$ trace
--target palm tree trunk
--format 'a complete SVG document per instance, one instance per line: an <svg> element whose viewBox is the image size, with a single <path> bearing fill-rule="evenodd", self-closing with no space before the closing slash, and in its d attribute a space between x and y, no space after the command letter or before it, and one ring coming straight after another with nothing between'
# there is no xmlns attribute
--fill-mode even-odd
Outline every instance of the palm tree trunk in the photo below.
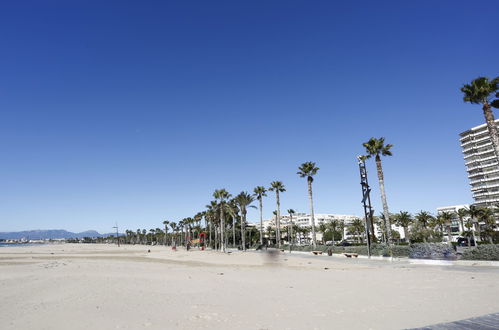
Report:
<svg viewBox="0 0 499 330"><path fill-rule="evenodd" d="M381 159L378 154L376 157L377 173L378 177L380 190L384 216L385 234L386 239L388 244L391 244L391 227L389 217L389 213L384 184L384 177L382 168Z"/></svg>
<svg viewBox="0 0 499 330"><path fill-rule="evenodd" d="M483 111L486 122L489 135L491 139L492 145L498 161L499 163L499 137L497 127L495 123L495 119L490 105L486 102L485 102L483 106Z"/></svg>
<svg viewBox="0 0 499 330"><path fill-rule="evenodd" d="M276 226L277 229L276 234L276 242L279 249L281 244L280 240L281 236L280 231L280 205L279 192L280 191L276 190L276 199L277 207Z"/></svg>
<svg viewBox="0 0 499 330"><path fill-rule="evenodd" d="M220 229L220 247L221 251L225 252L225 233L224 235L225 229L224 208L224 206L222 202L221 206L220 215L220 222L221 220Z"/></svg>
<svg viewBox="0 0 499 330"><path fill-rule="evenodd" d="M235 217L233 214L232 219L232 224L233 240L233 247L237 246L236 245L236 236L235 221Z"/></svg>
<svg viewBox="0 0 499 330"><path fill-rule="evenodd" d="M312 237L313 241L313 247L316 248L317 242L316 243L316 238L315 221L313 204L312 187L312 181L310 176L307 181L308 183L308 190L310 206L311 216Z"/></svg>
<svg viewBox="0 0 499 330"><path fill-rule="evenodd" d="M452 239L451 224L448 224L447 228L447 232L449 244L453 243L452 242Z"/></svg>
<svg viewBox="0 0 499 330"><path fill-rule="evenodd" d="M259 200L260 218L260 245L263 245L263 207L262 196L260 196Z"/></svg>
<svg viewBox="0 0 499 330"><path fill-rule="evenodd" d="M407 226L404 226L403 229L404 231L405 241L408 242L410 241L408 233L408 229Z"/></svg>
<svg viewBox="0 0 499 330"><path fill-rule="evenodd" d="M245 212L241 210L241 231L242 249L244 251L246 251L245 238L245 232L244 228L246 217L246 216Z"/></svg>
<svg viewBox="0 0 499 330"><path fill-rule="evenodd" d="M208 225L209 227L209 245L211 249L212 246L212 221L211 218Z"/></svg>
<svg viewBox="0 0 499 330"><path fill-rule="evenodd" d="M290 239L289 246L290 244L289 248L290 254L292 250L293 240L293 227L292 214L290 214Z"/></svg>

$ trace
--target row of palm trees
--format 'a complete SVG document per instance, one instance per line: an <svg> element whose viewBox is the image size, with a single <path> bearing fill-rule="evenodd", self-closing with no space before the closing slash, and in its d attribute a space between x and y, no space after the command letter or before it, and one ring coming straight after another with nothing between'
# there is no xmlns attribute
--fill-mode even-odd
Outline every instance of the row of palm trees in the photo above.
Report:
<svg viewBox="0 0 499 330"><path fill-rule="evenodd" d="M192 218L185 218L177 223L170 221L164 221L165 231L159 228L148 230L127 231L127 240L139 243L183 244L205 230L209 232L208 243L225 252L228 241L227 229L232 229L232 244L236 246L236 225L239 224L239 242L242 248L246 249L246 218L248 208L253 207L252 203L258 199L260 218L259 238L260 244L264 244L263 211L263 200L269 190L276 194L276 245L281 248L281 194L286 191L284 184L280 181L273 181L268 188L261 186L254 187L252 195L244 191L232 198L231 194L224 189L217 189L213 194L214 200L207 205L205 210L198 213ZM481 104L493 146L499 163L499 137L495 123L492 107L499 108L499 76L491 80L485 77L480 77L460 88L464 95L464 101L476 104ZM381 215L383 233L382 237L383 241L390 244L392 240L391 219L386 195L382 162L382 156L392 156L392 144L385 144L385 137L373 138L362 144L365 149L365 155L359 157L363 161L373 157L376 165L381 200L383 211ZM401 212L394 217L396 223L400 224L409 236L409 227L415 234L418 227L422 233L427 229L427 224L438 223L447 226L449 239L451 235L449 221L453 216L445 213L433 218L428 212L421 211L414 218L407 212ZM299 166L297 174L301 177L307 179L308 194L310 206L312 243L315 248L317 244L312 187L313 180L319 169L314 162L305 162ZM485 210L478 210L473 206L468 210L462 212L468 212L472 219L478 219L479 214L487 219ZM360 234L364 229L364 225L360 219L351 224L349 231ZM372 240L377 241L373 225L371 227ZM292 209L290 213L291 223L289 229L293 231ZM200 224L204 217L205 223L204 230ZM472 223L473 233L476 227ZM427 234L421 236L426 240ZM168 234L170 228L172 233Z"/></svg>
<svg viewBox="0 0 499 330"><path fill-rule="evenodd" d="M406 241L415 240L421 240L425 242L430 238L437 239L446 232L448 242L452 242L452 223L453 219L458 218L460 231L460 235L464 237L468 237L468 245L472 238L476 242L478 237L482 240L488 240L492 245L496 226L495 214L499 213L499 208L491 208L477 207L472 205L468 208L461 208L454 212L441 212L435 216L426 211L422 211L413 216L409 212L403 211L391 216L394 223L403 228Z"/></svg>

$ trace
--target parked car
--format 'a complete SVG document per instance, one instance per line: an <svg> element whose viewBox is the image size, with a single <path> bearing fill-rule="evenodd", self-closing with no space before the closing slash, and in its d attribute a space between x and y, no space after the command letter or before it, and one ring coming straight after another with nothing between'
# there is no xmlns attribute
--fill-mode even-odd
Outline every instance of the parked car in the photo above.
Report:
<svg viewBox="0 0 499 330"><path fill-rule="evenodd" d="M459 237L457 240L457 246L468 246L468 238L466 237ZM475 240L474 242L473 238L470 238L471 246L475 246Z"/></svg>
<svg viewBox="0 0 499 330"><path fill-rule="evenodd" d="M352 244L345 240L344 240L340 242L336 245L341 246L351 246Z"/></svg>

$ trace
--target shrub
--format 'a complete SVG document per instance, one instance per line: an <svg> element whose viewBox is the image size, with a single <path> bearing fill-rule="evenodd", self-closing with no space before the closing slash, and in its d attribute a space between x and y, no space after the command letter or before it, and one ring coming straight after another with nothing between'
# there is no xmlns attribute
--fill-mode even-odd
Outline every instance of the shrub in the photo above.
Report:
<svg viewBox="0 0 499 330"><path fill-rule="evenodd" d="M462 255L462 259L467 260L484 260L499 261L499 245L487 244L489 245L480 245L473 249L466 250Z"/></svg>
<svg viewBox="0 0 499 330"><path fill-rule="evenodd" d="M428 259L456 259L456 254L452 246L453 245L434 243L415 243L410 246L409 258Z"/></svg>

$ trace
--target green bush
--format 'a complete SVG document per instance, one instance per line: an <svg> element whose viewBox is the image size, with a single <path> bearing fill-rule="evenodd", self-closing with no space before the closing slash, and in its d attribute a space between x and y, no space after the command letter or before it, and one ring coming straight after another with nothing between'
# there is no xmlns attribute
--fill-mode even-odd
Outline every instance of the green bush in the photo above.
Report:
<svg viewBox="0 0 499 330"><path fill-rule="evenodd" d="M456 254L452 245L437 243L415 243L410 245L410 249L409 258L426 259L456 259Z"/></svg>
<svg viewBox="0 0 499 330"><path fill-rule="evenodd" d="M467 260L480 260L499 261L499 245L487 244L489 245L480 245L473 249L466 250L462 255L462 259Z"/></svg>

